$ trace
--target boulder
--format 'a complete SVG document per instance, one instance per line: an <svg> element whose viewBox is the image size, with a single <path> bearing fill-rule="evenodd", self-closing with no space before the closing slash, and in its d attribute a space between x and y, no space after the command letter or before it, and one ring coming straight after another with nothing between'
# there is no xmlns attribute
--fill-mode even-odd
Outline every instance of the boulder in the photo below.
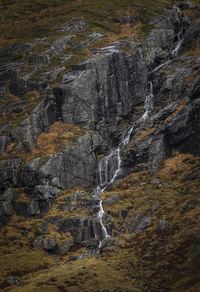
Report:
<svg viewBox="0 0 200 292"><path fill-rule="evenodd" d="M52 251L56 248L57 244L54 238L52 237L48 238L40 236L36 238L33 243L33 247L35 247L43 249L47 251Z"/></svg>

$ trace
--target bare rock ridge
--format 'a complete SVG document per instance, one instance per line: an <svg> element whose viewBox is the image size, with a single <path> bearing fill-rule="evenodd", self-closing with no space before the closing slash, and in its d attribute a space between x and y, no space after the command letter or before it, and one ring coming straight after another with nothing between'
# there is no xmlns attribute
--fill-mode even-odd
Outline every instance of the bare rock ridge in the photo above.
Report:
<svg viewBox="0 0 200 292"><path fill-rule="evenodd" d="M200 154L200 139L199 135L200 125L200 60L178 54L191 47L191 39L193 47L199 45L200 41L199 19L192 24L186 15L176 7L165 11L163 15L154 17L150 22L154 27L145 41L141 43L127 40L126 46L133 48L133 53L128 53L123 50L123 43L94 52L92 57L76 66L72 72L64 73L66 67L61 64L40 74L40 69L51 63L52 58L63 53L66 47L75 36L73 35L86 26L84 19L73 20L58 30L67 34L53 41L48 49L36 55L31 52L35 46L45 44L45 39L39 39L34 42L16 46L5 50L0 54L6 60L0 63L0 99L4 100L8 86L11 93L18 97L19 101L5 106L1 111L1 116L26 111L28 103L24 96L36 89L43 97L36 107L30 111L29 115L15 127L4 125L0 130L0 154L3 154L11 143L16 143L16 152L24 151L28 152L35 143L39 134L47 132L56 121L60 120L64 123L78 125L88 132L68 145L59 149L57 153L48 155L46 161L41 164L41 157L36 157L24 165L19 157L0 160L0 218L2 226L6 224L15 212L25 217L41 217L50 210L54 200L61 195L64 190L79 187L88 189L87 196L97 184L97 177L98 154L105 154L119 143L124 133L124 122L127 126L125 132L132 124L133 130L129 144L121 150L122 168L117 178L123 178L132 172L149 169L152 173L156 172L166 158L170 157L173 148L183 153ZM97 246L94 234L102 232L95 215L98 211L98 200L83 198L80 193L71 200L66 199L68 208L73 211L81 206L86 212L87 216L63 219L56 221L59 232L70 232L74 242L66 246L65 251L74 244L80 245L87 241L88 246ZM147 120L141 123L141 118L144 112L143 106L149 91L149 81L153 86L153 107ZM152 217L139 214L129 229L130 233L137 232L146 228ZM89 46L98 39L103 38L99 33L89 34L86 41L81 43L71 43L75 47L84 48ZM34 242L34 246L38 246L51 251L59 248L53 240L47 242L40 237ZM107 212L103 219L109 235L113 235L113 230L118 231ZM31 69L26 75L21 76L25 64L19 54L27 49L27 61ZM17 202L17 188L23 188L25 193L30 201L23 203ZM56 80L60 73L63 73L61 84L51 89L49 81ZM128 210L123 210L115 216L123 219L127 216ZM176 50L177 55L172 54L179 44L181 49ZM146 132L143 137L140 132ZM115 167L113 162L109 167ZM104 238L101 233L98 238ZM39 77L33 78L38 73Z"/></svg>

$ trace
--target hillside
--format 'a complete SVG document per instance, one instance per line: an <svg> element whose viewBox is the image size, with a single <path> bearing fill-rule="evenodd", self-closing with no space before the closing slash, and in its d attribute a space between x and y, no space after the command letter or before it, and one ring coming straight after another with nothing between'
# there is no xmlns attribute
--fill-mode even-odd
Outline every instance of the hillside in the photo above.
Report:
<svg viewBox="0 0 200 292"><path fill-rule="evenodd" d="M101 292L128 292L139 291L154 292L177 291L200 292L200 200L199 196L200 176L200 1L114 0L109 1L67 0L8 0L0 2L0 241L0 291Z"/></svg>

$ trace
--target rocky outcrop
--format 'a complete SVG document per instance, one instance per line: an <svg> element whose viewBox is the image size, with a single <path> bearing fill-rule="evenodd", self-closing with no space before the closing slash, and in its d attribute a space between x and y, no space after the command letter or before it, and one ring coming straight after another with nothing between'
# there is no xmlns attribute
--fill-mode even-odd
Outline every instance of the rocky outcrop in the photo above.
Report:
<svg viewBox="0 0 200 292"><path fill-rule="evenodd" d="M128 117L134 105L138 105L143 103L146 94L147 86L147 69L138 50L133 56L122 53L109 53L95 57L75 67L75 72L71 75L64 76L63 81L63 86L54 89L56 100L61 112L63 122L77 124L87 129L97 130L103 138L109 137L116 129L117 124L124 118Z"/></svg>
<svg viewBox="0 0 200 292"><path fill-rule="evenodd" d="M200 43L200 18L198 18L195 22L194 21L186 32L184 38L182 48L185 49L190 49L191 47L195 47L199 45Z"/></svg>
<svg viewBox="0 0 200 292"><path fill-rule="evenodd" d="M78 139L76 145L70 145L63 148L58 153L54 155L50 155L48 160L40 169L38 175L40 184L46 184L48 180L48 182L53 185L55 185L55 180L57 177L57 187L62 188L60 189L72 188L76 186L86 187L90 187L95 185L95 171L97 167L97 162L96 151L100 144L100 136L96 133L88 133Z"/></svg>
<svg viewBox="0 0 200 292"><path fill-rule="evenodd" d="M47 132L52 124L57 120L57 113L55 104L53 100L47 98L43 100L35 107L35 108L31 114L31 116L27 118L22 122L21 122L20 126L16 128L11 131L11 138L18 143L17 150L25 149L27 152L31 146L35 143L36 139L37 136L42 132Z"/></svg>

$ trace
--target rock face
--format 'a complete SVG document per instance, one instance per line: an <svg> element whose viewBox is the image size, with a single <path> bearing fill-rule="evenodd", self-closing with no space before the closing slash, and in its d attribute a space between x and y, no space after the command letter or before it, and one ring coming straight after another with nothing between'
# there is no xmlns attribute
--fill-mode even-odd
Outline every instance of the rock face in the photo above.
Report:
<svg viewBox="0 0 200 292"><path fill-rule="evenodd" d="M0 190L4 190L8 188L9 187L16 187L20 185L19 178L19 168L21 163L21 159L16 158L16 159L1 160L0 163Z"/></svg>
<svg viewBox="0 0 200 292"><path fill-rule="evenodd" d="M79 138L76 145L71 146L67 146L60 151L55 155L51 155L47 162L40 168L39 173L39 181L44 185L48 180L52 185L55 178L58 178L59 183L59 187L63 189L69 188L73 188L75 186L89 187L95 184L95 172L97 165L96 150L100 144L100 140L99 135L95 133L91 134L87 133L87 134Z"/></svg>
<svg viewBox="0 0 200 292"><path fill-rule="evenodd" d="M20 126L16 128L11 131L11 136L14 141L18 142L18 149L25 149L27 152L31 146L35 143L36 139L37 136L42 132L47 132L52 124L57 120L57 114L56 107L54 101L47 99L43 99L39 104L33 111L30 117L29 117L22 122L21 122Z"/></svg>
<svg viewBox="0 0 200 292"><path fill-rule="evenodd" d="M137 52L132 56L121 53L110 53L98 56L83 63L77 66L73 76L64 76L63 82L63 86L54 89L54 93L56 98L57 103L61 111L61 115L64 122L77 124L87 129L97 130L103 138L109 137L115 129L118 122L129 115L133 106L143 103L146 94L147 80L147 69L139 52ZM87 82L87 87L84 86Z"/></svg>

